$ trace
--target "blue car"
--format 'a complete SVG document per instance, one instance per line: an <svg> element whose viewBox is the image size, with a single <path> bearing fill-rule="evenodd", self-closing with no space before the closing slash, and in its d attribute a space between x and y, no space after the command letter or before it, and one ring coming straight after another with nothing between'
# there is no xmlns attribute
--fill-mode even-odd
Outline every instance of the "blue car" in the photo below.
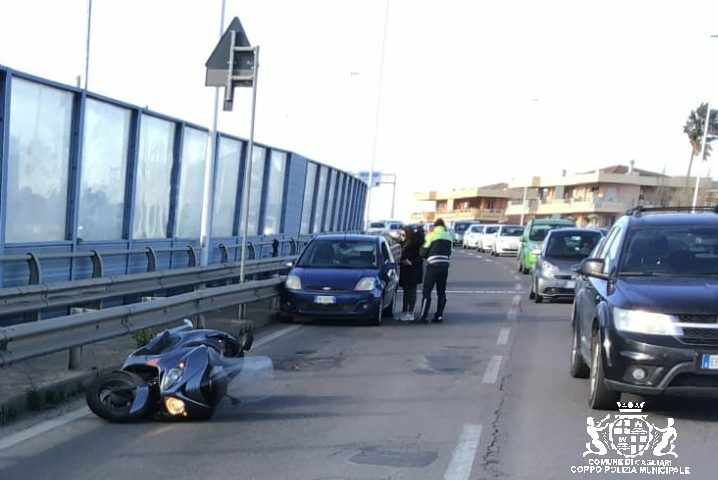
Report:
<svg viewBox="0 0 718 480"><path fill-rule="evenodd" d="M364 235L324 234L316 237L308 244L289 273L281 293L281 313L286 320L297 317L312 318L366 318L370 325L380 325L383 315L391 315L398 283L397 265L387 241L383 236Z"/></svg>

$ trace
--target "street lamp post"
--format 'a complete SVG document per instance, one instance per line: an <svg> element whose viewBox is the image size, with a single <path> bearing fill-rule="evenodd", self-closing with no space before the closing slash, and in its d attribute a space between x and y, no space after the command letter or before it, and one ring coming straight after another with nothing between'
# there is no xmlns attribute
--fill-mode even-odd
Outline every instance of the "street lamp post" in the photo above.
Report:
<svg viewBox="0 0 718 480"><path fill-rule="evenodd" d="M386 47L386 41L389 12L389 0L386 0L385 9L385 14L383 30L381 55L380 58L379 77L374 127L373 141L371 162L369 174L369 184L367 194L367 201L365 215L365 227L368 223L370 214L373 180L375 165L380 113L381 109L381 102L383 82L383 71Z"/></svg>

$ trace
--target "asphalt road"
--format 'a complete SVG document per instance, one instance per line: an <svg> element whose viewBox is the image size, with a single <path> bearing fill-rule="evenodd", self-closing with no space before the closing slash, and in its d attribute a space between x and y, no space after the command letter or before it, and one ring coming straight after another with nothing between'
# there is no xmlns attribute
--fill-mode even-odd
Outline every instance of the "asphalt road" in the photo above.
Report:
<svg viewBox="0 0 718 480"><path fill-rule="evenodd" d="M275 326L253 354L270 356L275 368L272 394L263 400L234 407L224 402L211 421L198 423L142 423L126 425L110 425L81 410L72 410L50 423L38 423L33 431L0 430L0 479L162 479L411 480L610 478L643 478L633 474L571 474L571 466L588 465L589 459L581 457L587 442L586 417L603 417L587 407L588 381L571 379L567 372L570 337L570 303L537 305L528 300L528 277L515 273L515 258L494 258L457 249L450 274L448 305L443 325L410 324L388 319L378 328L342 322L303 324L299 327ZM718 446L717 411L714 401L671 399L658 402L648 399L649 421L664 428L668 417L675 418L677 459L671 465L689 467L692 478L715 478L715 451Z"/></svg>

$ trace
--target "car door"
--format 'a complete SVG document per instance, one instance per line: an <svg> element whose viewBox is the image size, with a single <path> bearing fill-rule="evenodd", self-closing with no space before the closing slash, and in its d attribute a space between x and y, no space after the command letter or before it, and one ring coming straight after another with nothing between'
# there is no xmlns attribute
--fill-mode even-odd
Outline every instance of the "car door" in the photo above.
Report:
<svg viewBox="0 0 718 480"><path fill-rule="evenodd" d="M381 242L380 265L382 281L384 284L384 288L382 294L382 306L385 307L392 299L398 285L398 275L396 269L396 263L386 240L382 238Z"/></svg>
<svg viewBox="0 0 718 480"><path fill-rule="evenodd" d="M590 358L591 339L593 322L599 316L597 311L599 304L607 297L608 281L604 279L593 277L583 278L583 287L577 300L577 313L579 317L579 328L582 351L586 359ZM596 257L605 261L604 273L611 274L616 266L618 252L623 236L623 227L617 224L609 233L606 241Z"/></svg>

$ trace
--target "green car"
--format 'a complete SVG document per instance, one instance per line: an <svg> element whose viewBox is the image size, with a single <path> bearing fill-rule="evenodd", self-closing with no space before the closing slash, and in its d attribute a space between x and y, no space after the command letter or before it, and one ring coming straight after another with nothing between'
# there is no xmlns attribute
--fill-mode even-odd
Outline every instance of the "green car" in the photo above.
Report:
<svg viewBox="0 0 718 480"><path fill-rule="evenodd" d="M518 271L527 275L534 266L536 261L536 257L541 251L544 239L549 231L556 228L575 227L575 221L566 219L533 219L525 226L521 240L521 244L518 256Z"/></svg>

